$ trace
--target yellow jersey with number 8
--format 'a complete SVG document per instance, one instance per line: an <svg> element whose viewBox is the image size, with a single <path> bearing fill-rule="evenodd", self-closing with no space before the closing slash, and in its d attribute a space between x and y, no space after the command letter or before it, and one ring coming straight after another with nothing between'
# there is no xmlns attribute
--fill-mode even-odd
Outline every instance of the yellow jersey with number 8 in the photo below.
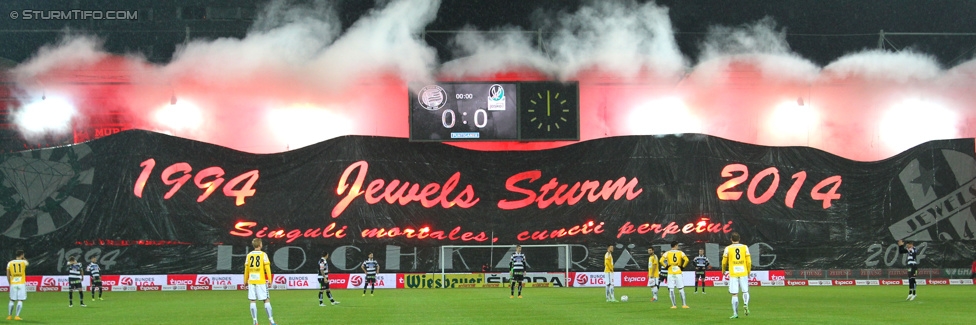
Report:
<svg viewBox="0 0 976 325"><path fill-rule="evenodd" d="M723 267L727 267L730 277L740 277L749 276L751 269L751 256L747 246L742 244L733 244L726 247L723 256Z"/></svg>
<svg viewBox="0 0 976 325"><path fill-rule="evenodd" d="M245 280L247 284L267 284L272 277L270 266L270 261L267 254L262 251L252 251L246 256L245 263Z"/></svg>

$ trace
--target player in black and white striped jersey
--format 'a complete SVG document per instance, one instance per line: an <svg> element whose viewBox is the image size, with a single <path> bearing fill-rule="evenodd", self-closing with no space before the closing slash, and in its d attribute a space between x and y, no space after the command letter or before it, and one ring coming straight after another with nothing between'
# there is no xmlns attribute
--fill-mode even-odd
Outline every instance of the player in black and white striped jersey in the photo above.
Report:
<svg viewBox="0 0 976 325"><path fill-rule="evenodd" d="M328 275L329 275L329 268L328 261L329 253L325 251L319 261L319 266L318 279L320 286L320 291L318 294L318 299L321 306L326 306L323 302L323 293L325 293L331 302L332 305L336 305L340 303L334 299L330 291Z"/></svg>
<svg viewBox="0 0 976 325"><path fill-rule="evenodd" d="M87 307L84 302L84 291L82 287L82 283L84 271L82 264L78 262L74 256L70 256L67 265L68 270L69 292L69 307L73 307L73 294L76 290L79 294L79 299L81 307Z"/></svg>
<svg viewBox="0 0 976 325"><path fill-rule="evenodd" d="M668 277L668 269L665 263L659 263L660 268L659 271L659 275L657 283L658 288L663 285L667 285L666 284Z"/></svg>
<svg viewBox="0 0 976 325"><path fill-rule="evenodd" d="M372 283L372 287L370 291L370 295L372 296L375 289L376 280L376 276L379 269L379 263L373 259L373 254L369 252L368 258L361 266L366 276L364 283L364 287L363 296L365 296L366 288Z"/></svg>
<svg viewBox="0 0 976 325"><path fill-rule="evenodd" d="M906 300L914 300L916 296L916 281L918 261L917 255L918 251L915 248L913 242L908 242L907 244L901 240L898 241L899 252L906 255L906 263L909 268L908 274L909 280L909 294Z"/></svg>
<svg viewBox="0 0 976 325"><path fill-rule="evenodd" d="M524 279L526 263L525 255L521 253L521 245L516 245L516 252L511 256L510 263L510 275L511 279L510 290L510 298L514 298L516 282L518 287L518 298L522 298L522 291L524 284Z"/></svg>
<svg viewBox="0 0 976 325"><path fill-rule="evenodd" d="M96 286L98 289L98 299L103 301L102 296L103 289L102 286L102 281L100 273L100 267L97 263L97 256L92 256L90 259L90 263L87 267L87 270L91 277L90 283L92 300L93 302L95 299L95 292Z"/></svg>
<svg viewBox="0 0 976 325"><path fill-rule="evenodd" d="M693 263L695 266L695 293L699 292L698 291L699 280L700 281L703 295L705 292L705 279L706 269L709 268L710 264L709 260L704 255L704 250L699 248L699 255L693 259Z"/></svg>

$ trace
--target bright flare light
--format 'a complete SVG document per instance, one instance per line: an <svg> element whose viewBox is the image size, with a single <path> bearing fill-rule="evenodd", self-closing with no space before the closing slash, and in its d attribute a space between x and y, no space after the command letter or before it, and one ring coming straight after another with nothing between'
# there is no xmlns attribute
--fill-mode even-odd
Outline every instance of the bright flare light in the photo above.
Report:
<svg viewBox="0 0 976 325"><path fill-rule="evenodd" d="M895 104L884 113L880 121L879 134L881 141L896 152L900 152L927 141L941 139L958 138L958 126L959 118L957 113L940 103L917 99L908 99Z"/></svg>
<svg viewBox="0 0 976 325"><path fill-rule="evenodd" d="M53 96L46 96L46 99L33 102L14 112L14 121L24 135L29 137L43 135L50 132L55 132L59 133L71 131L71 121L77 114L76 108L64 98Z"/></svg>
<svg viewBox="0 0 976 325"><path fill-rule="evenodd" d="M820 121L820 114L818 110L808 103L802 106L795 100L789 100L781 103L775 107L766 122L766 126L771 144L778 145L809 145L809 141L810 131L815 130Z"/></svg>
<svg viewBox="0 0 976 325"><path fill-rule="evenodd" d="M303 147L336 137L350 134L352 130L352 121L344 116L333 112L325 108L308 105L298 105L287 108L272 109L268 114L269 127L279 140L284 142L288 149L294 149Z"/></svg>
<svg viewBox="0 0 976 325"><path fill-rule="evenodd" d="M662 98L645 103L632 110L628 118L627 124L632 134L641 135L695 133L702 133L702 123L700 119L692 113L681 99L675 98Z"/></svg>
<svg viewBox="0 0 976 325"><path fill-rule="evenodd" d="M178 132L181 131L197 131L203 124L203 114L200 108L194 104L184 99L181 99L174 104L168 104L164 105L157 110L154 115L155 120L161 129L169 130Z"/></svg>

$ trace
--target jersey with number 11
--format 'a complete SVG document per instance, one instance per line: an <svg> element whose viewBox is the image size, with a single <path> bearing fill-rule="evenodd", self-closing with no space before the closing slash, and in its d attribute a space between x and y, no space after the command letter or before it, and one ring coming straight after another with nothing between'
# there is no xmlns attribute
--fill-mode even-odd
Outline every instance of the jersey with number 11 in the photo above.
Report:
<svg viewBox="0 0 976 325"><path fill-rule="evenodd" d="M748 247L742 244L733 244L726 247L723 256L723 267L727 265L730 277L740 277L749 276L751 269L751 256L749 252Z"/></svg>
<svg viewBox="0 0 976 325"><path fill-rule="evenodd" d="M30 264L25 260L18 260L13 260L8 263L7 270L9 277L9 285L18 285L26 283L25 276L26 267Z"/></svg>
<svg viewBox="0 0 976 325"><path fill-rule="evenodd" d="M246 284L267 284L272 275L270 267L270 261L267 254L262 251L252 251L246 256L245 263L245 273L244 273Z"/></svg>

